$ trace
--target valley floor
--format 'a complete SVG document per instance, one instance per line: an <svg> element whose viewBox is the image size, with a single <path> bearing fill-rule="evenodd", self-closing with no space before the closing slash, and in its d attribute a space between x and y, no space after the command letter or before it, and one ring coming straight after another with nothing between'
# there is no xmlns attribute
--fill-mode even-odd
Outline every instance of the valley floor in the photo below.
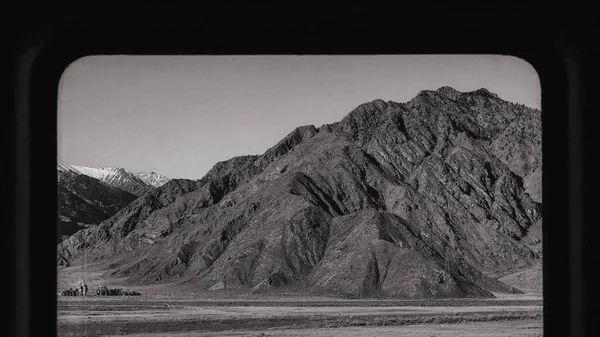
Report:
<svg viewBox="0 0 600 337"><path fill-rule="evenodd" d="M403 306L362 306L355 303L328 305L320 303L313 307L309 301L298 303L289 301L283 306L256 305L232 301L225 305L221 302L194 302L173 300L147 301L142 298L120 296L109 300L99 296L58 298L58 336L101 336L110 335L165 336L366 336L388 336L400 334L411 336L484 336L540 336L542 326L542 307L529 305L502 305L426 306L407 305Z"/></svg>
<svg viewBox="0 0 600 337"><path fill-rule="evenodd" d="M359 337L390 337L394 336L413 337L429 337L433 336L442 337L481 337L485 336L494 337L502 337L507 336L524 337L543 336L543 329L541 321L520 321L513 322L509 325L504 322L489 322L463 323L443 325L433 325L429 324L405 326L367 327L357 327L314 329L275 329L262 332L250 331L230 331L215 333L184 333L168 334L172 337L206 337L210 336L235 337L245 336L268 337L332 337L336 336ZM134 336L148 336L157 337L163 335L157 334L131 335Z"/></svg>
<svg viewBox="0 0 600 337"><path fill-rule="evenodd" d="M57 297L57 310L58 336L72 337L129 335L134 336L170 336L174 337L231 336L421 336L542 336L542 298L538 295L498 295L493 299L468 299L409 301L404 300L360 299L354 300L289 294L255 295L230 293L226 291L197 293L183 292L176 285L135 287L122 286L118 280L105 280L91 269L66 268L58 270L58 290L68 288L84 275L91 295L83 297ZM99 285L106 285L110 288L134 289L141 292L143 296L96 296L95 291Z"/></svg>

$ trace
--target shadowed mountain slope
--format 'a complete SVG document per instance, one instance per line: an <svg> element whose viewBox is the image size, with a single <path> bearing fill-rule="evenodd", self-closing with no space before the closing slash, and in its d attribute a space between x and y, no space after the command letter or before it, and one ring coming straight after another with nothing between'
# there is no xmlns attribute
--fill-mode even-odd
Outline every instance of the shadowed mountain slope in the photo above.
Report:
<svg viewBox="0 0 600 337"><path fill-rule="evenodd" d="M58 180L57 213L57 243L62 241L64 237L71 235L83 228L99 224L136 199L136 196L81 173L73 167L58 160L57 167Z"/></svg>

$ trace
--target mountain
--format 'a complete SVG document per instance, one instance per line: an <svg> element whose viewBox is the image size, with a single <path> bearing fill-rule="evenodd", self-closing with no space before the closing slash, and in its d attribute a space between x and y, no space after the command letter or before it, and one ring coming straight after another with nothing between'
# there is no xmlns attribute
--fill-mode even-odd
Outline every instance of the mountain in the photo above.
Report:
<svg viewBox="0 0 600 337"><path fill-rule="evenodd" d="M89 167L72 165L73 168L84 174L97 179L107 184L133 194L139 196L152 188L152 185L146 182L136 174L122 168L107 167L97 168L93 168Z"/></svg>
<svg viewBox="0 0 600 337"><path fill-rule="evenodd" d="M284 287L320 294L344 296L380 296L400 298L492 297L492 292L520 292L518 288L500 279L528 269L527 280L535 279L536 266L541 260L541 169L540 128L522 128L521 124L539 125L540 111L504 101L484 88L466 93L444 86L436 91L424 90L407 103L377 100L360 105L338 122L317 128L311 125L298 127L261 156L243 156L219 163L198 181L175 179L146 193L97 227L82 230L57 247L58 263L81 264L84 254L88 261L108 260L111 264L105 276L126 277L129 284L167 283L176 281L191 288L241 288L257 293Z"/></svg>
<svg viewBox="0 0 600 337"><path fill-rule="evenodd" d="M59 159L57 159L57 170L59 177L62 173L67 172L78 174L81 174L81 172L76 169L72 166L68 164L65 163Z"/></svg>
<svg viewBox="0 0 600 337"><path fill-rule="evenodd" d="M135 175L139 178L146 184L155 187L159 187L163 185L169 181L170 180L168 177L158 174L154 172L140 172L138 173L132 173Z"/></svg>
<svg viewBox="0 0 600 337"><path fill-rule="evenodd" d="M541 197L541 163L542 159L541 146L541 110L534 110L529 113L522 114L516 118L499 134L494 139L489 146L489 151L509 167L514 173L523 178L525 189L535 202L542 202Z"/></svg>
<svg viewBox="0 0 600 337"><path fill-rule="evenodd" d="M57 238L57 243L62 241L65 237L73 234L77 231L89 226L94 226L99 224L136 199L134 195L104 183L96 179L83 174L72 166L65 163L59 159L57 163L58 185L58 203L57 207L58 213L57 225L58 229Z"/></svg>
<svg viewBox="0 0 600 337"><path fill-rule="evenodd" d="M537 263L529 267L509 274L504 276L498 279L505 283L519 288L530 293L543 294L543 281L542 264L540 260L540 263Z"/></svg>

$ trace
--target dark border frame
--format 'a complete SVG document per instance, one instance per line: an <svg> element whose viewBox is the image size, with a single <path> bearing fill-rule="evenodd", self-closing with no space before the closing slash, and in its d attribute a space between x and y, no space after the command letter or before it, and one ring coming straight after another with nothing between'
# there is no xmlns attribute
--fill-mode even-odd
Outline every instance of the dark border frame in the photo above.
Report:
<svg viewBox="0 0 600 337"><path fill-rule="evenodd" d="M584 202L582 188L587 181L583 171L583 145L585 124L583 112L588 87L582 87L587 56L583 41L575 38L588 30L551 24L555 18L521 19L510 16L474 19L469 15L446 17L442 13L432 16L428 13L396 15L390 12L357 10L318 12L317 17L303 16L310 12L292 11L265 19L272 12L257 11L204 13L195 18L182 12L183 18L177 17L173 11L157 12L143 18L136 17L134 12L120 12L123 16L112 16L106 11L97 11L88 22L73 19L69 11L53 17L53 21L42 21L16 40L14 57L15 114L8 116L10 128L3 134L12 136L9 150L14 164L8 171L15 179L3 201L13 212L4 215L12 225L3 246L11 260L13 271L8 282L14 287L9 310L15 317L8 317L18 335L42 336L56 330L56 277L54 240L48 240L55 236L56 200L56 98L61 74L70 63L83 56L99 54L431 54L504 54L523 58L535 67L542 83L544 244L544 335L549 336L581 335L594 318L583 310L585 283L584 278Z"/></svg>

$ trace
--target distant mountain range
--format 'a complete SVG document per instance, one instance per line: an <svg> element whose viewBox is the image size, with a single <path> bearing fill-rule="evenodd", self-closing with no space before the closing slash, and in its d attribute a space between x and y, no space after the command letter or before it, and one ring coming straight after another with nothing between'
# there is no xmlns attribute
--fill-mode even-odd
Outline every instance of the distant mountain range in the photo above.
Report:
<svg viewBox="0 0 600 337"><path fill-rule="evenodd" d="M149 190L164 184L169 179L155 173L134 173L118 168L93 168L70 165L57 159L58 187L58 215L57 224L58 228L57 243L81 229L99 224L133 201L140 195Z"/></svg>
<svg viewBox="0 0 600 337"><path fill-rule="evenodd" d="M106 167L94 168L73 165L72 167L79 172L104 182L110 185L139 196L143 194L153 187L158 187L170 180L166 177L153 172L147 172L137 173L131 172L123 168Z"/></svg>
<svg viewBox="0 0 600 337"><path fill-rule="evenodd" d="M366 296L399 298L493 297L492 292L516 292L538 290L535 280L541 280L542 243L541 136L541 111L505 101L484 88L467 93L444 87L434 91L424 90L407 103L376 100L359 105L339 122L318 127L300 126L260 156L242 156L218 163L200 180L174 179L159 187L147 191L99 225L81 230L57 246L57 264L76 265L88 261L107 261L106 277L126 277L128 284L177 283L193 289L240 288L257 294L280 288L311 293L351 297Z"/></svg>
<svg viewBox="0 0 600 337"><path fill-rule="evenodd" d="M159 187L163 185L169 181L170 179L165 176L158 174L154 172L135 172L133 174L143 181L146 184L153 187Z"/></svg>

